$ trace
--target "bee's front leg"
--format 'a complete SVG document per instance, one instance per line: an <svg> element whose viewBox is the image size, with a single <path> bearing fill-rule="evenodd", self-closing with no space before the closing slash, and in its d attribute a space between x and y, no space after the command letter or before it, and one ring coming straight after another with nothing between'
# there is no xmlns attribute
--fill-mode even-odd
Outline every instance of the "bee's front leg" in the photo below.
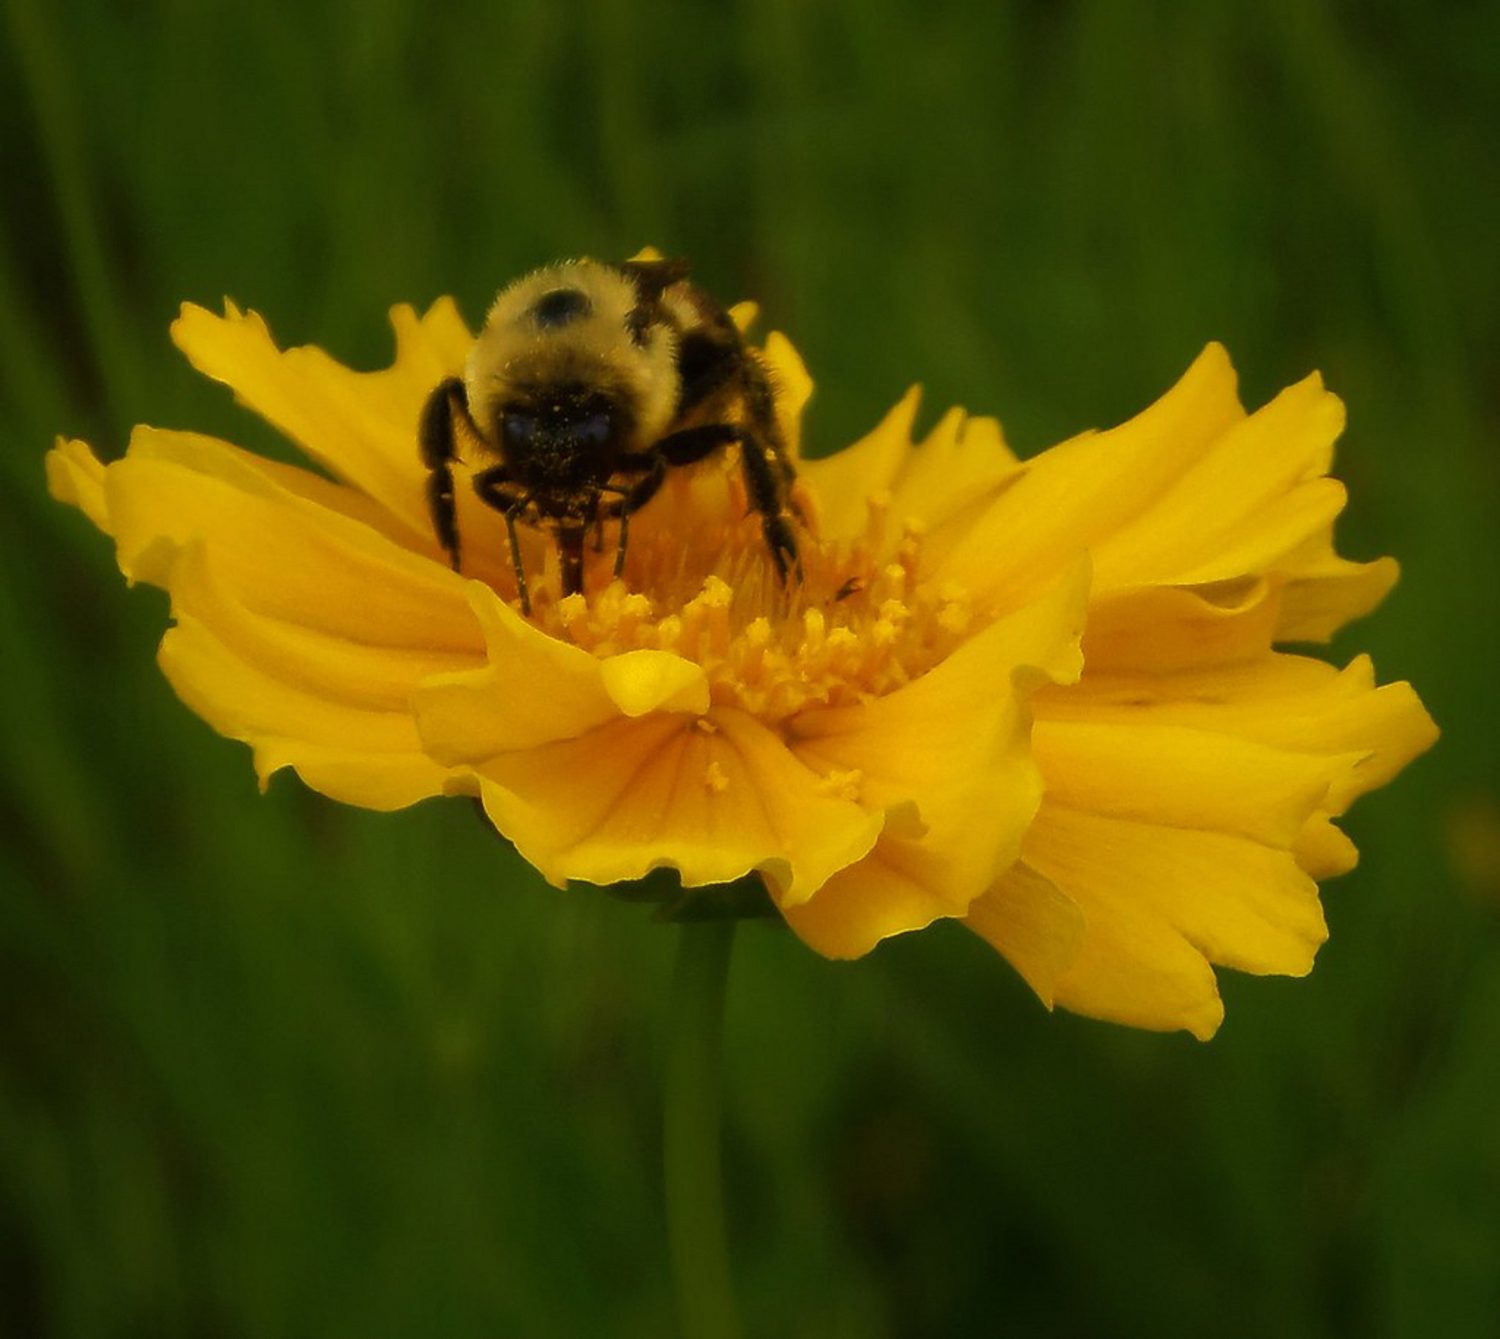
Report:
<svg viewBox="0 0 1500 1339"><path fill-rule="evenodd" d="M512 563L523 614L530 616L531 605L516 526L516 517L523 512L531 500L530 493L518 491L506 465L500 464L487 469L474 476L473 485L480 499L501 513L506 525Z"/></svg>
<svg viewBox="0 0 1500 1339"><path fill-rule="evenodd" d="M430 394L424 404L418 423L418 440L422 459L429 472L426 487L428 507L438 541L448 555L454 571L460 570L460 541L457 527L452 462L458 457L453 422L460 414L477 436L469 414L466 391L461 378L451 377L440 383Z"/></svg>

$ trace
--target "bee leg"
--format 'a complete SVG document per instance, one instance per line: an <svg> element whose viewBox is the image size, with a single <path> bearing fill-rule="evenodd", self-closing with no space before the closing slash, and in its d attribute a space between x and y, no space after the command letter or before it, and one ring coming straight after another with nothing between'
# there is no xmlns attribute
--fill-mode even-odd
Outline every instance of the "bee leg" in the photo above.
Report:
<svg viewBox="0 0 1500 1339"><path fill-rule="evenodd" d="M743 400L747 429L756 442L745 447L746 476L757 506L767 518L767 541L785 579L789 564L800 572L789 525L774 519L786 512L805 524L807 520L792 492L796 479L795 465L776 416L773 377L761 355L747 345L728 314L720 310L682 337L677 354L682 383L677 409L679 416L698 410L732 387L737 388ZM771 458L759 484L750 479L750 453ZM767 495L775 493L774 505L763 502Z"/></svg>
<svg viewBox="0 0 1500 1339"><path fill-rule="evenodd" d="M742 370L742 378L748 427L755 440L754 446L745 445L741 450L758 454L769 472L775 468L776 515L789 510L801 520L805 520L790 492L796 480L796 471L775 413L775 398L770 373L758 355L747 349ZM790 554L795 564L796 554L793 546ZM769 521L772 513L762 508Z"/></svg>
<svg viewBox="0 0 1500 1339"><path fill-rule="evenodd" d="M480 499L501 513L506 525L512 563L523 614L530 616L531 606L516 525L516 517L526 509L531 495L517 491L506 465L500 464L482 471L474 476L473 485Z"/></svg>
<svg viewBox="0 0 1500 1339"><path fill-rule="evenodd" d="M672 465L686 465L698 462L720 447L741 441L742 429L730 424L707 424L671 433L657 442L654 451Z"/></svg>
<svg viewBox="0 0 1500 1339"><path fill-rule="evenodd" d="M633 469L643 465L649 471L644 477L627 488L614 485L604 485L601 491L617 494L616 500L608 504L599 517L601 534L603 521L606 517L619 519L620 529L613 575L618 579L623 572L628 536L629 515L645 505L659 490L666 475L667 461L660 453L652 452L647 457L649 465L629 457L621 464L621 469Z"/></svg>
<svg viewBox="0 0 1500 1339"><path fill-rule="evenodd" d="M464 384L461 379L452 376L439 384L430 394L424 404L418 423L418 439L422 459L429 472L426 488L428 507L438 541L446 552L455 571L460 570L460 542L457 527L454 488L451 466L457 455L454 431L454 416L461 414L471 427Z"/></svg>
<svg viewBox="0 0 1500 1339"><path fill-rule="evenodd" d="M509 545L517 587L523 615L529 616L532 612L528 586L518 538L514 511L506 510L503 514L507 530Z"/></svg>
<svg viewBox="0 0 1500 1339"><path fill-rule="evenodd" d="M708 424L671 434L657 443L657 449L670 464L688 464L703 458L719 446L737 441L741 448L741 465L751 505L762 514L765 540L783 583L794 573L799 582L803 574L795 537L787 516L787 476L780 467L775 445L767 447L753 430L730 424Z"/></svg>
<svg viewBox="0 0 1500 1339"><path fill-rule="evenodd" d="M587 532L587 524L559 527L557 533L562 595L583 594L584 548Z"/></svg>
<svg viewBox="0 0 1500 1339"><path fill-rule="evenodd" d="M804 578L795 538L786 514L786 480L778 469L776 456L753 433L741 430L741 463L751 503L761 514L764 537L783 584L793 572L799 582Z"/></svg>

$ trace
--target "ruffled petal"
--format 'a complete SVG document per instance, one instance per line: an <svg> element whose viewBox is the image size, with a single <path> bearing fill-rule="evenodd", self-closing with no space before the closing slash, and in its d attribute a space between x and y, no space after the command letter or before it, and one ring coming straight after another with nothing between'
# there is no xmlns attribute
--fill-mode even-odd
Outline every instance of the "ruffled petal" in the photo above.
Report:
<svg viewBox="0 0 1500 1339"><path fill-rule="evenodd" d="M652 649L641 649L605 658L598 662L602 686L614 705L626 716L641 716L657 711L685 712L702 715L709 709L710 693L707 677L700 665L669 652Z"/></svg>
<svg viewBox="0 0 1500 1339"><path fill-rule="evenodd" d="M1436 741L1439 731L1407 682L1377 686L1370 658L1361 655L1343 670L1311 658L1275 653L1244 663L1159 675L1133 673L1089 674L1073 688L1043 692L1035 711L1050 721L1082 724L1095 731L1164 727L1226 739L1231 750L1241 741L1282 753L1319 757L1334 765L1328 769L1328 787L1320 808L1331 814L1342 814L1357 797L1383 785ZM1223 755L1221 766L1227 774L1237 769L1230 752Z"/></svg>
<svg viewBox="0 0 1500 1339"><path fill-rule="evenodd" d="M709 690L701 667L664 651L642 650L602 661L588 652L543 633L499 599L489 587L475 581L468 586L468 596L486 641L487 661L482 668L434 678L415 691L413 709L426 749L446 764L482 763L498 754L577 737L622 716L641 716L656 711L707 711Z"/></svg>
<svg viewBox="0 0 1500 1339"><path fill-rule="evenodd" d="M1337 482L1322 477L1331 463L1333 443L1345 425L1344 407L1315 374L1283 392L1258 411L1233 423L1145 510L1099 542L1095 548L1096 586L1101 592L1146 585L1194 585L1258 573L1269 569L1343 509L1344 491Z"/></svg>
<svg viewBox="0 0 1500 1339"><path fill-rule="evenodd" d="M1186 541L1176 553L1161 553L1158 584L1190 587L1280 573L1285 555L1299 547L1312 532L1328 529L1346 504L1346 491L1339 481L1325 478L1304 483L1265 504L1259 511L1235 525L1224 527L1196 553ZM1118 588L1125 588L1141 582L1121 582ZM1160 533L1153 520L1153 531Z"/></svg>
<svg viewBox="0 0 1500 1339"><path fill-rule="evenodd" d="M1072 546L1088 548L1096 563L1095 598L1102 607L1172 587L1207 593L1227 587L1235 601L1271 602L1274 616L1267 641L1325 640L1344 623L1373 609L1395 581L1398 569L1388 559L1353 564L1334 553L1331 529L1346 500L1343 485L1325 476L1346 417L1341 403L1314 373L1247 418L1237 400L1232 369L1222 349L1212 345L1166 397L1123 427L1066 442L1032 459L947 555L941 574L1007 607L1062 561ZM1156 629L1139 615L1166 613L1129 602L1091 623L1091 638L1126 658L1150 655L1157 644ZM1220 634L1237 630L1220 618ZM1185 630L1178 616L1172 642Z"/></svg>
<svg viewBox="0 0 1500 1339"><path fill-rule="evenodd" d="M447 772L423 752L410 713L410 698L422 679L478 664L483 644L459 577L395 544L357 517L366 504L357 494L288 467L274 465L206 437L138 428L126 459L104 468L79 443L54 454L48 470L87 503L91 515L116 541L121 570L130 578L166 587L177 621L160 648L161 665L182 698L220 732L252 744L262 781L281 766L293 766L309 785L344 801L385 810L444 790Z"/></svg>
<svg viewBox="0 0 1500 1339"><path fill-rule="evenodd" d="M617 718L581 736L500 755L477 768L486 810L496 827L556 886L574 879L603 885L639 877L658 867L676 868L687 886L723 883L758 869L786 905L806 899L836 871L868 853L884 820L831 792L825 780L793 757L779 738L742 711L717 707L706 716L660 713L638 718Z"/></svg>
<svg viewBox="0 0 1500 1339"><path fill-rule="evenodd" d="M913 386L876 427L857 442L829 456L803 462L802 477L815 500L820 533L829 540L850 540L865 533L871 497L890 490L902 465L912 449L912 431L921 398L921 387Z"/></svg>
<svg viewBox="0 0 1500 1339"><path fill-rule="evenodd" d="M1185 829L1073 810L1048 799L1027 835L1024 859L1079 907L1087 928L1077 956L1055 985L1055 1003L1079 1012L1151 1029L1186 1029L1202 1039L1212 1035L1223 1015L1210 962L1256 973L1305 975L1326 932L1315 884L1290 853L1228 832Z"/></svg>
<svg viewBox="0 0 1500 1339"><path fill-rule="evenodd" d="M1364 563L1346 560L1334 552L1331 525L1315 533L1307 542L1285 558L1280 565L1283 575L1279 596L1278 619L1273 637L1279 642L1326 642L1344 625L1367 614L1380 604L1397 582L1400 572L1397 562L1387 557Z"/></svg>
<svg viewBox="0 0 1500 1339"><path fill-rule="evenodd" d="M129 455L104 471L104 491L120 566L126 577L167 587L176 553L196 539L207 544L217 575L260 613L311 626L361 644L421 647L456 653L455 664L471 663L483 643L464 594L465 582L440 564L413 554L352 517L289 490L254 457L205 437L140 427L133 435Z"/></svg>
<svg viewBox="0 0 1500 1339"><path fill-rule="evenodd" d="M109 532L108 509L104 491L105 467L93 454L87 444L81 441L58 438L53 450L49 451L45 460L46 473L50 495L56 500L77 507L100 531Z"/></svg>
<svg viewBox="0 0 1500 1339"><path fill-rule="evenodd" d="M421 658L360 647L250 613L214 581L202 543L187 548L174 566L171 587L176 625L165 634L158 657L162 670L182 700L218 732L251 745L262 787L279 768L292 767L311 788L343 802L380 810L396 809L444 791L448 772L424 753L405 701L412 683L429 667Z"/></svg>
<svg viewBox="0 0 1500 1339"><path fill-rule="evenodd" d="M1223 347L1211 344L1163 399L1123 425L1102 433L1086 434L1055 446L1026 462L1021 476L998 495L950 552L936 576L953 581L998 608L1012 608L1030 598L1083 550L1092 550L1152 507L1228 429L1245 417L1237 397L1235 374Z"/></svg>
<svg viewBox="0 0 1500 1339"><path fill-rule="evenodd" d="M1166 671L1240 662L1262 654L1270 645L1281 613L1277 595L1268 582L1258 580L1189 589L1169 587L1147 587L1096 598L1091 604L1084 642L1084 656L1090 671Z"/></svg>
<svg viewBox="0 0 1500 1339"><path fill-rule="evenodd" d="M1308 815L1321 807L1336 776L1359 763L1359 754L1324 756L1273 749L1244 738L1145 720L1129 723L1049 719L1038 716L1032 743L1045 777L1049 798L1074 808L1177 827L1231 832L1284 848L1291 847Z"/></svg>
<svg viewBox="0 0 1500 1339"><path fill-rule="evenodd" d="M1053 1005L1059 980L1077 959L1086 932L1082 911L1052 882L1023 861L1017 861L995 884L969 906L963 922L1001 953L1049 1008Z"/></svg>
<svg viewBox="0 0 1500 1339"><path fill-rule="evenodd" d="M1293 847L1293 853L1300 867L1314 879L1321 880L1348 873L1358 865L1359 853L1352 841L1323 814L1314 814L1305 824Z"/></svg>
<svg viewBox="0 0 1500 1339"><path fill-rule="evenodd" d="M1303 974L1325 934L1314 879L1347 871L1357 859L1352 843L1330 822L1360 794L1381 784L1435 740L1436 729L1407 684L1376 687L1372 667L1362 656L1342 672L1317 660L1268 652L1249 660L1159 673L1144 671L1087 672L1077 685L1044 688L1034 700L1033 746L1046 783L1046 799L1023 844L1023 859L1080 909L1086 926L1076 960L1054 984L1050 999L1077 1011L1149 1028L1185 1028L1199 1036L1211 1035L1221 1014L1211 968L1215 964L1258 973ZM973 927L1004 952L1006 943L978 920Z"/></svg>
<svg viewBox="0 0 1500 1339"><path fill-rule="evenodd" d="M1000 481L1011 476L1019 464L1005 442L999 422L991 417L972 417L960 408L950 408L922 441L914 446L893 486L893 509L898 515L915 517L930 528L940 523L986 495Z"/></svg>
<svg viewBox="0 0 1500 1339"><path fill-rule="evenodd" d="M792 750L817 772L843 781L866 807L881 809L892 817L870 857L834 876L809 902L782 908L793 929L818 951L832 957L860 956L888 935L920 928L940 916L958 916L1019 853L1022 836L1041 799L1041 780L1028 746L1031 695L1043 682L1075 679L1081 668L1078 646L1088 591L1088 569L1082 564L1046 596L988 628L923 677L889 696L856 707L807 711L789 723Z"/></svg>
<svg viewBox="0 0 1500 1339"><path fill-rule="evenodd" d="M772 331L766 339L762 355L770 371L775 395L775 414L784 440L793 459L799 461L801 452L801 427L804 410L813 393L814 384L798 351L788 338L779 331Z"/></svg>
<svg viewBox="0 0 1500 1339"><path fill-rule="evenodd" d="M911 870L903 866L913 846L883 834L867 857L832 876L809 900L782 908L784 919L807 945L829 959L853 959L866 953L884 938L925 927L937 919L961 915L965 906L931 878L930 862L918 855ZM1034 812L1040 797L1040 785L1029 791L1020 788L1010 800L1019 810Z"/></svg>
<svg viewBox="0 0 1500 1339"><path fill-rule="evenodd" d="M920 387L913 387L870 434L854 445L830 457L803 463L802 474L816 500L820 531L826 538L850 540L865 534L872 503L891 515L887 542L893 546L907 527L922 531L929 561L936 563L998 491L1019 476L1019 466L1004 441L999 423L992 418L971 418L959 409L950 409L921 443L913 442L912 430L921 399Z"/></svg>
<svg viewBox="0 0 1500 1339"><path fill-rule="evenodd" d="M367 373L353 371L312 346L279 350L262 318L227 303L224 317L187 303L172 328L173 339L199 371L231 387L239 399L293 439L317 461L382 504L404 526L413 544L431 547L431 535L416 437L417 419L427 394L444 378L458 373L472 339L451 300L444 298L419 318L410 307L396 307L390 314L397 338L397 356L389 369Z"/></svg>

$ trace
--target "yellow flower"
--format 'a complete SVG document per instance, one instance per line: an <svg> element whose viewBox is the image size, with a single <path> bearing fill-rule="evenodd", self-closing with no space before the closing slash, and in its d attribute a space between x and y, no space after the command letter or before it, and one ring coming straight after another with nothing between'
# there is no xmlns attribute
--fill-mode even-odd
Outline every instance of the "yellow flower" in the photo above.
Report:
<svg viewBox="0 0 1500 1339"><path fill-rule="evenodd" d="M251 743L261 778L290 766L312 787L343 801L389 810L438 793L477 793L495 824L550 881L618 882L668 864L690 885L719 884L759 869L785 909L807 902L838 870L898 858L942 914L958 915L1013 861L1042 794L1025 702L1045 678L1076 678L1084 596L1082 564L1065 564L1034 598L981 621L959 588L922 580L923 538L892 536L878 506L857 538L802 546L805 581L782 586L728 455L671 473L661 494L632 521L624 581L612 581L613 542L589 557L585 596L558 597L557 556L543 534L527 535L533 617L520 616L502 520L459 481L465 574L449 571L429 524L414 428L426 393L460 367L472 338L449 302L423 315L397 308L395 365L377 374L353 373L314 349L277 350L259 317L185 307L172 335L197 368L223 381L343 482L269 462L204 436L138 427L125 459L104 468L81 442L61 443L48 460L52 487L114 537L123 573L169 590L175 623L161 644L160 665L183 700L222 733ZM782 384L779 408L792 446L810 384L791 346L774 336L765 350ZM997 466L1011 469L992 424L980 427Z"/></svg>
<svg viewBox="0 0 1500 1339"><path fill-rule="evenodd" d="M478 794L491 820L551 882L615 883L669 865L692 887L760 873L790 926L825 955L858 956L886 936L958 916L1002 951L1047 1001L1145 1026L1212 1031L1220 1016L1209 960L1255 971L1305 972L1323 932L1313 877L1348 868L1353 850L1328 820L1432 741L1432 726L1406 686L1376 690L1363 661L1344 671L1271 651L1272 640L1322 636L1381 598L1395 570L1335 558L1329 531L1344 494L1325 474L1339 405L1310 381L1245 419L1223 351L1211 348L1164 401L1126 425L1017 463L993 421L950 412L919 446L911 441L915 394L850 451L802 466L804 582L781 584L728 454L671 473L662 493L633 519L623 580L612 579L613 544L589 556L584 594L560 598L556 554L542 534L524 534L533 614L521 617L501 519L458 481L464 574L450 572L430 530L414 427L426 393L461 366L472 336L446 300L423 315L395 308L396 362L380 373L354 373L313 348L279 351L258 316L185 307L172 335L191 360L292 438L339 482L194 434L137 427L125 459L103 467L82 442L60 442L47 461L52 489L114 538L123 573L168 589L174 617L159 662L181 698L222 733L251 743L261 781L285 766L334 799L389 810L435 794ZM763 351L778 377L778 414L794 451L810 383L791 345L773 334Z"/></svg>

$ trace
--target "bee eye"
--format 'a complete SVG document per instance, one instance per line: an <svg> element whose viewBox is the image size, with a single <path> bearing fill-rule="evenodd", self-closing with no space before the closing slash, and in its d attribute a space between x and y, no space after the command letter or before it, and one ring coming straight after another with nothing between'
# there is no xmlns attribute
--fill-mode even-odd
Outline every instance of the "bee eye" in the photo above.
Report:
<svg viewBox="0 0 1500 1339"><path fill-rule="evenodd" d="M570 426L569 435L579 447L589 447L604 446L610 439L613 433L613 424L610 416L602 411L579 420Z"/></svg>
<svg viewBox="0 0 1500 1339"><path fill-rule="evenodd" d="M507 443L515 447L526 447L534 441L538 427L537 419L531 415L506 412L502 419L502 432Z"/></svg>

